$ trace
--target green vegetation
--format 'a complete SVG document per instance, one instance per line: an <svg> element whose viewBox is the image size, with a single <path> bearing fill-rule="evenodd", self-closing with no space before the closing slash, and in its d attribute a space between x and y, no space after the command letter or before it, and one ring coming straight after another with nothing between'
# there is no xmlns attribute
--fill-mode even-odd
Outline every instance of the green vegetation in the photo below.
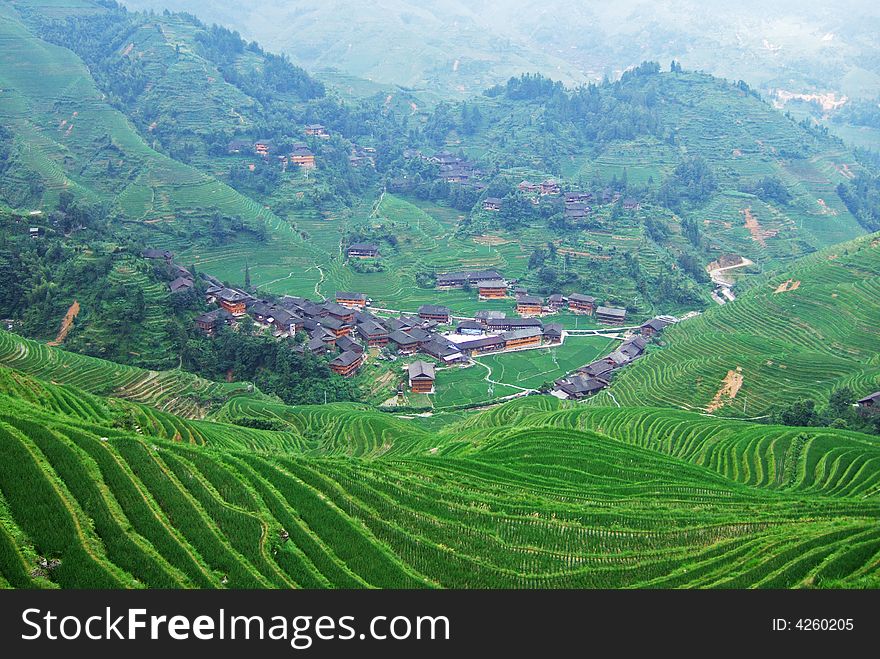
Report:
<svg viewBox="0 0 880 659"><path fill-rule="evenodd" d="M664 347L625 369L610 389L621 405L652 405L706 410L726 416L747 417L766 415L801 399L812 399L824 405L835 390L847 387L862 396L880 389L880 363L877 350L877 325L880 313L880 241L870 236L823 251L801 261L783 276L769 278L732 302L668 329L663 336ZM608 403L607 395L599 395L598 403Z"/></svg>
<svg viewBox="0 0 880 659"><path fill-rule="evenodd" d="M880 453L876 438L840 430L759 426L664 410L591 408L533 396L425 432L415 423L352 406L291 407L235 398L219 414L277 419L288 431L248 430L215 422L201 425L203 442L193 445L114 427L105 414L115 403L0 370L0 445L7 468L0 470L3 540L0 576L17 586L106 587L636 587L875 587ZM34 391L31 400L9 389ZM305 441L277 441L297 435Z"/></svg>

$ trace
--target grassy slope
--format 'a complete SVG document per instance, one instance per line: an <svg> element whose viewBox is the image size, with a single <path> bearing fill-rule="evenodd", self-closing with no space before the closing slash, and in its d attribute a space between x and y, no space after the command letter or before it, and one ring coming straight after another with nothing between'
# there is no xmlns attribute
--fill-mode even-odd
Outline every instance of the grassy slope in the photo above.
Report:
<svg viewBox="0 0 880 659"><path fill-rule="evenodd" d="M201 425L203 446L167 441L161 433L129 432L107 426L115 404L70 388L45 384L18 373L0 370L0 504L4 543L0 551L0 575L13 585L197 587L309 587L597 587L876 586L880 536L877 531L880 449L875 438L839 431L758 426L659 410L591 409L541 397L519 400L427 434L410 422L345 405L302 409L249 403L248 413L265 412L298 428L296 432L245 431L217 423ZM39 555L62 559L61 567L36 580L27 575ZM350 453L373 457L325 457L347 444Z"/></svg>
<svg viewBox="0 0 880 659"><path fill-rule="evenodd" d="M138 134L126 117L105 102L83 63L70 51L44 42L29 32L9 4L0 7L0 82L4 101L0 106L0 120L15 133L19 158L46 183L43 206L52 207L60 191L70 189L86 197L107 202L127 220L164 233L156 242L175 247L180 238L178 230L188 223L205 221L216 211L228 216L240 216L249 224L265 223L290 243L302 245L302 241L287 224L254 202L214 179L152 150Z"/></svg>
<svg viewBox="0 0 880 659"><path fill-rule="evenodd" d="M784 275L771 278L740 297L737 301L711 310L668 330L663 338L669 347L655 352L623 371L610 390L623 405L651 405L703 409L712 401L729 371L739 369L744 381L735 398L722 395L720 413L727 416L754 416L764 414L773 406L808 397L824 402L835 388L850 386L855 393L865 395L880 388L880 358L877 348L880 315L880 242L875 234L826 250L803 260ZM609 401L604 395L596 399L599 404ZM790 281L789 286L780 293L780 285ZM800 282L794 290L787 290L796 282Z"/></svg>

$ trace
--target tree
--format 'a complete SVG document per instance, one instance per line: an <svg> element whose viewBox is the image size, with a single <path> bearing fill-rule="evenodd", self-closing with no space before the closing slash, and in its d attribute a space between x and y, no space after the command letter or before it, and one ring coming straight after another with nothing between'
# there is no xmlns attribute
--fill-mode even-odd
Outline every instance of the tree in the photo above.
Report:
<svg viewBox="0 0 880 659"><path fill-rule="evenodd" d="M836 417L843 417L852 411L852 404L855 400L855 396L851 388L847 387L842 387L834 391L829 398L828 408L831 414Z"/></svg>

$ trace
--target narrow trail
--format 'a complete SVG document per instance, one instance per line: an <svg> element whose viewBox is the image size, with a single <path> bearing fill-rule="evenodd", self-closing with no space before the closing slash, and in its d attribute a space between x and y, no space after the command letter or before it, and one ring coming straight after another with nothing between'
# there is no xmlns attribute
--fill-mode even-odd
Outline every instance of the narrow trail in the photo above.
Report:
<svg viewBox="0 0 880 659"><path fill-rule="evenodd" d="M491 379L492 374L492 370L490 366L484 363L477 361L473 361L474 364L484 367L487 371L487 374L484 380L494 385L506 386L517 389L522 393L512 395L513 397L522 395L528 393L536 392L538 390L502 382ZM507 398L512 396L508 396Z"/></svg>

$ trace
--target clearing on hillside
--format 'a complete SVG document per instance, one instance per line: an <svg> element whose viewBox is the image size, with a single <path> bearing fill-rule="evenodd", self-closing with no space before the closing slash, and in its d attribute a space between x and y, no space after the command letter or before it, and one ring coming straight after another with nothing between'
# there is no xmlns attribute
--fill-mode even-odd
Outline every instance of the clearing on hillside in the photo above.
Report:
<svg viewBox="0 0 880 659"><path fill-rule="evenodd" d="M782 283L775 289L774 294L782 293L796 290L800 286L801 282L798 280L789 279Z"/></svg>
<svg viewBox="0 0 880 659"><path fill-rule="evenodd" d="M66 337L72 328L75 319L80 311L80 306L77 300L74 300L73 304L71 305L62 321L59 331L55 339L48 342L48 346L60 346L64 341Z"/></svg>
<svg viewBox="0 0 880 659"><path fill-rule="evenodd" d="M729 370L722 382L722 386L718 391L713 399L706 408L707 412L712 413L716 411L720 408L727 402L735 398L743 384L744 378L742 374L742 368L738 365L735 370ZM729 400L722 400L725 398Z"/></svg>

